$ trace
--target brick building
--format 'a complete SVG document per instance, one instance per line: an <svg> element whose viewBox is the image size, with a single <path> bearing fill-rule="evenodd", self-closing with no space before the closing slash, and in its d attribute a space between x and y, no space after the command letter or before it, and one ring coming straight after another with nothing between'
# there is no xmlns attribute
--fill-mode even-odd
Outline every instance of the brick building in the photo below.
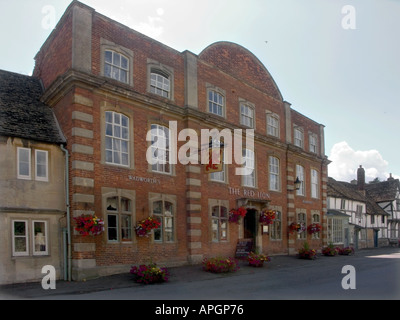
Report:
<svg viewBox="0 0 400 320"><path fill-rule="evenodd" d="M265 67L250 51L234 43L220 42L212 44L197 55L187 51L179 52L114 21L77 1L73 1L35 57L34 77L41 79L45 89L42 101L52 107L67 141L69 156L69 194L71 215L95 214L105 221L105 230L101 235L84 237L72 230L72 277L76 279L127 271L131 265L150 261L170 265L201 262L204 257L220 255L233 256L239 239L252 238L258 250L270 254L291 254L307 240L316 248L322 247L325 240L323 232L311 236L305 232L290 236L287 231L289 223L302 221L306 226L314 222L325 224L326 205L327 159L324 148L324 126L295 111L283 98L275 82ZM200 137L202 129L242 129L244 138L244 129L254 129L254 147L242 151L248 168L254 168L252 175L238 176L235 171L239 164L224 165L222 172L206 174L204 164L163 163L149 164L145 156L154 141L162 141L165 150L152 158L169 154L174 139L171 126L175 123L178 134L183 128ZM163 223L148 238L137 237L133 229L137 222L151 215ZM259 222L259 213L266 208L277 210L277 217L273 225L264 228ZM247 215L239 224L227 222L229 209L246 207ZM180 137L177 145L178 151L186 142L186 137ZM293 188L296 177L302 182L298 191Z"/></svg>

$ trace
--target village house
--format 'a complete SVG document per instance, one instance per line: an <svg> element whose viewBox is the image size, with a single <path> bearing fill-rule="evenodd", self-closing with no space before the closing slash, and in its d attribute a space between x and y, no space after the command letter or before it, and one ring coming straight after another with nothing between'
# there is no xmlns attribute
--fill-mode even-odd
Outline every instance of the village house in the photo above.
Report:
<svg viewBox="0 0 400 320"><path fill-rule="evenodd" d="M70 279L77 280L126 271L133 265L151 261L168 266L199 263L207 256L235 256L239 240L248 239L258 251L269 254L295 254L306 240L315 248L320 248L327 243L327 234L322 230L311 235L306 228L312 224L326 226L327 180L327 159L324 146L324 126L293 109L283 98L276 83L266 68L253 53L240 45L229 42L213 43L197 55L189 51L179 52L96 12L93 8L73 0L35 57L35 66L32 79L40 79L44 89L40 101L52 109L66 140L65 155L56 143L48 160L60 175L52 180L60 186L35 198L39 205L50 197L57 201L57 212L67 217L63 195L66 190L71 227L69 231L71 250L68 254L66 270ZM172 137L174 132L180 133L184 130L200 138L203 129L215 129L221 134L210 141L210 146L221 147L226 152L232 142L221 133L226 129L232 133L242 129L242 146L232 146L238 148L244 163L221 164L214 173L201 163L172 161L172 143L177 140L177 151L193 139ZM97 235L84 236L75 229L75 218L94 215L104 223L104 231ZM136 225L150 216L160 224L145 238L136 233ZM275 211L274 223L267 225L260 222L260 215L267 210ZM236 222L229 221L230 210L242 208L247 215ZM68 160L69 183L64 186L62 176L64 157ZM301 224L302 229L294 234L287 232L291 224ZM251 130L254 146L246 143L246 130ZM2 153L4 160L15 166L17 162ZM245 168L246 175L238 175L236 169ZM30 211L20 220L30 220ZM200 152L204 145L194 145ZM62 243L54 240L52 248ZM36 151L30 147L32 156ZM53 161L58 156L57 166ZM20 191L17 197L24 198Z"/></svg>
<svg viewBox="0 0 400 320"><path fill-rule="evenodd" d="M0 70L0 222L2 238L0 245L0 284L30 281L42 278L41 269L43 265L53 265L59 278L62 278L64 267L64 254L66 250L63 229L66 225L65 176L65 159L62 147L65 141L51 109L39 100L43 92L39 79Z"/></svg>
<svg viewBox="0 0 400 320"><path fill-rule="evenodd" d="M328 219L327 232L328 242L346 247L351 246L357 249L374 247L387 246L390 239L397 244L398 242L398 226L396 200L398 196L398 180L390 179L386 182L374 183L365 184L365 169L360 166L357 171L357 179L352 181L351 183L338 181L330 177L328 179L328 202L327 221Z"/></svg>

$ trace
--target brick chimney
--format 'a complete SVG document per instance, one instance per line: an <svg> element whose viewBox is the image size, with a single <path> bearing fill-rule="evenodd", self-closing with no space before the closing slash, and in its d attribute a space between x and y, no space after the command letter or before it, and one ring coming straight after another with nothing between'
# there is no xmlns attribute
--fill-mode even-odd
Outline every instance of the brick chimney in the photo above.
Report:
<svg viewBox="0 0 400 320"><path fill-rule="evenodd" d="M357 171L357 182L358 190L360 191L364 191L365 189L365 172L364 167L363 169L361 164Z"/></svg>

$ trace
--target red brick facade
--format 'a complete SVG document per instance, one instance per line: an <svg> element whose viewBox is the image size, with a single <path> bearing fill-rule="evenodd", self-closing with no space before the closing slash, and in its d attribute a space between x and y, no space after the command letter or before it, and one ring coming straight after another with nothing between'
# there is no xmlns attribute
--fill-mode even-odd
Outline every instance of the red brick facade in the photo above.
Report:
<svg viewBox="0 0 400 320"><path fill-rule="evenodd" d="M130 265L151 261L169 265L201 262L204 257L220 255L234 256L238 240L250 234L259 250L268 254L292 254L307 239L313 247L323 247L324 233L314 238L306 234L304 240L288 233L288 225L298 219L298 213L305 213L307 226L312 223L313 216L317 215L321 225L325 224L326 202L327 159L324 153L323 126L294 111L283 99L276 84L262 63L248 50L236 44L225 42L212 44L197 56L189 52L179 52L97 13L92 9L74 0L36 57L34 75L41 78L46 89L43 100L52 106L65 136L70 157L70 208L72 216L94 213L105 221L105 232L99 236L83 237L74 231L72 238L72 271L75 279L127 270ZM149 146L146 135L153 124L168 127L171 121L177 121L177 133L186 128L194 129L200 138L201 129L247 129L246 125L241 124L241 104L248 106L253 112L251 119L255 132L255 187L243 186L242 176L234 174L238 164L226 165L223 182L213 181L200 164L184 165L179 163L171 166L171 172L163 173L155 172L146 160L146 152ZM125 128L128 150L124 155L128 160L123 165L109 164L107 120L109 115L124 116L128 123ZM163 205L162 213L163 225L161 233L145 238L135 237L134 228L137 222L156 213L159 202ZM105 70L105 51L126 57L128 62L126 83L109 78ZM212 211L222 207L228 211L243 205L249 209L247 220L237 224L213 219ZM150 73L155 70L170 81L169 98L150 92ZM258 215L265 206L280 212L280 222L266 230L258 223ZM216 92L224 98L220 116L209 112L209 92ZM293 189L296 178L296 164L304 168L305 194L300 196ZM270 156L277 162L277 184L271 188L270 178L273 172ZM302 147L295 146L295 129L300 128L303 135ZM318 173L315 186L317 194L311 195L311 169ZM267 128L270 115L278 124L272 135ZM178 150L186 142L178 141Z"/></svg>

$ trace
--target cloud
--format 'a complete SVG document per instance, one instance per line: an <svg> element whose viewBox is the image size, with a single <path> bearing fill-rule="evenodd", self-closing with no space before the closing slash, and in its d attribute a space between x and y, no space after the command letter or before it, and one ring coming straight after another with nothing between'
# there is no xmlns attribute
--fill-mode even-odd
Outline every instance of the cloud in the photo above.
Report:
<svg viewBox="0 0 400 320"><path fill-rule="evenodd" d="M357 170L361 164L366 171L366 181L368 182L378 177L382 182L389 177L388 168L389 163L383 159L382 155L376 150L370 150L362 151L351 148L347 142L343 141L335 144L331 150L329 158L332 162L328 167L328 175L333 178L340 181L350 181L357 178Z"/></svg>

